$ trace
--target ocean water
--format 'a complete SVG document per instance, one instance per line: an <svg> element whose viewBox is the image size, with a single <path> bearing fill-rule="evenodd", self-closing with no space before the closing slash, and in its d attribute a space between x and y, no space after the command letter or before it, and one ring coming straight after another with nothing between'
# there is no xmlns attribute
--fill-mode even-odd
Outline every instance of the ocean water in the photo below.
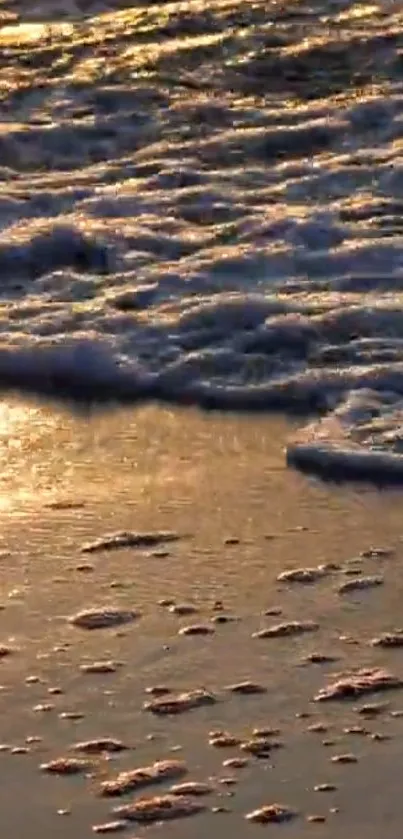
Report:
<svg viewBox="0 0 403 839"><path fill-rule="evenodd" d="M163 400L225 410L279 410L303 415L303 429L290 439L286 456L292 465L337 478L403 479L403 9L398 1L358 2L351 0L215 0L179 2L120 2L0 0L0 386L87 400Z"/></svg>

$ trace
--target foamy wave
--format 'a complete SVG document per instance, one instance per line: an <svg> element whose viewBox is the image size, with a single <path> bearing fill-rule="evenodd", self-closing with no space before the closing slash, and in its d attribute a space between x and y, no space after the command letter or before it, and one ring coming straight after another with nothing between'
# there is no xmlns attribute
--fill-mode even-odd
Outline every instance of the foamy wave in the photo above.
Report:
<svg viewBox="0 0 403 839"><path fill-rule="evenodd" d="M280 410L321 416L289 445L288 462L330 477L402 478L400 439L403 391L403 174L402 11L341 3L334 10L302 7L297 0L284 9L266 4L211 0L203 9L193 0L187 4L134 4L130 10L70 15L68 26L48 28L46 37L2 32L3 121L0 126L0 386L84 399L160 399L230 410Z"/></svg>

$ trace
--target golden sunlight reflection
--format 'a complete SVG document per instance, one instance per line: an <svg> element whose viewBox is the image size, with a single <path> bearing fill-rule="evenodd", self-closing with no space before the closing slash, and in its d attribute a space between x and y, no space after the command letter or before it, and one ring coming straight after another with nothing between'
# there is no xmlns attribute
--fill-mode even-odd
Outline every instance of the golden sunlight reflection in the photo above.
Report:
<svg viewBox="0 0 403 839"><path fill-rule="evenodd" d="M133 499L148 504L151 498L169 495L170 487L177 484L179 472L184 499L188 499L197 489L206 469L205 446L210 444L204 437L208 426L201 423L200 438L196 444L190 431L178 451L178 425L183 426L183 417L180 412L167 410L163 411L145 406L137 411L106 411L84 416L44 402L37 403L15 400L0 402L0 512L13 517L24 516L28 512L54 504L77 504L90 497L95 504L130 495ZM239 442L234 438L232 442L226 441L226 446L237 451ZM217 443L219 452L221 447L219 438Z"/></svg>
<svg viewBox="0 0 403 839"><path fill-rule="evenodd" d="M45 41L56 36L67 36L71 34L73 30L73 26L65 22L57 23L25 23L13 24L2 27L0 31L0 46L14 46Z"/></svg>
<svg viewBox="0 0 403 839"><path fill-rule="evenodd" d="M22 503L33 498L38 490L38 453L42 446L43 437L48 433L53 424L51 413L47 414L41 407L23 403L11 401L12 402L0 402L0 511L5 510L9 511Z"/></svg>

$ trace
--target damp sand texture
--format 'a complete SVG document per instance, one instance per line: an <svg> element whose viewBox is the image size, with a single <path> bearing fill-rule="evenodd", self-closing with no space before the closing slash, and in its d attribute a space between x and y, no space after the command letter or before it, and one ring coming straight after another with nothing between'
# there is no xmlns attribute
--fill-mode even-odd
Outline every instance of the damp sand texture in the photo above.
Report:
<svg viewBox="0 0 403 839"><path fill-rule="evenodd" d="M1 2L0 271L2 278L0 321L0 386L86 399L158 399L222 409L281 411L310 415L309 423L287 442L288 464L329 477L400 481L403 476L401 445L403 379L402 166L403 13L398 2L283 2L219 0L159 3L33 3Z"/></svg>
<svg viewBox="0 0 403 839"><path fill-rule="evenodd" d="M0 601L0 826L10 837L24 835L29 813L32 839L120 833L129 837L156 836L160 820L167 837L203 839L211 830L239 839L248 831L285 831L293 839L310 836L322 828L329 839L352 833L378 839L387 817L391 835L398 835L401 822L401 739L403 735L402 583L401 494L312 482L285 467L281 449L291 426L259 416L252 417L153 407L89 413L85 419L53 405L13 401L1 408ZM213 627L214 632L181 632L188 626ZM341 586L349 579L363 583L340 593ZM178 534L160 549L161 534ZM24 787L24 809L18 805Z"/></svg>

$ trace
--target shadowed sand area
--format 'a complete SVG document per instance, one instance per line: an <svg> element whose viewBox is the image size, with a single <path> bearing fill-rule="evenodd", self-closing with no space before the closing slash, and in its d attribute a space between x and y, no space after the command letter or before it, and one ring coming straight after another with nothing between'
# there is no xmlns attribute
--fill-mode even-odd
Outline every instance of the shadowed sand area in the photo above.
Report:
<svg viewBox="0 0 403 839"><path fill-rule="evenodd" d="M403 677L403 650L370 643L401 626L402 579L401 494L323 485L286 469L281 449L291 429L282 421L153 408L78 416L45 404L11 401L0 406L1 476L0 648L0 766L4 781L0 788L0 828L13 839L26 835L28 818L30 839L46 839L56 832L63 839L91 836L92 826L115 819L111 811L144 795L164 794L172 784L197 781L212 786L212 794L190 799L206 809L191 818L164 823L163 836L203 838L209 830L240 838L264 829L243 817L261 806L277 802L299 814L285 827L267 827L267 831L287 830L287 835L337 837L347 831L357 836L398 835L401 822L400 776L403 693L397 689L339 702L316 703L311 700L338 674L361 668L384 668L398 679ZM100 797L101 786L126 770L148 767L158 760L184 760L186 775L120 798ZM204 688L216 700L168 717L142 708L157 699L148 688L167 687L175 695ZM104 607L130 617L121 625L88 631L67 620L85 610ZM60 777L41 771L39 766L61 757L91 761L87 773ZM255 637L263 629L292 621L311 630L282 637ZM129 546L92 545L108 533L131 532ZM312 568L310 582L277 577L286 570ZM131 823L122 835L152 835L158 829ZM344 583L360 576L369 588L338 593ZM181 634L180 629L195 625L213 630L207 634ZM243 768L222 764L233 757L248 760ZM98 738L113 738L112 744L84 744ZM322 824L306 820L313 815L326 817ZM239 779L236 784L222 783L228 777Z"/></svg>

